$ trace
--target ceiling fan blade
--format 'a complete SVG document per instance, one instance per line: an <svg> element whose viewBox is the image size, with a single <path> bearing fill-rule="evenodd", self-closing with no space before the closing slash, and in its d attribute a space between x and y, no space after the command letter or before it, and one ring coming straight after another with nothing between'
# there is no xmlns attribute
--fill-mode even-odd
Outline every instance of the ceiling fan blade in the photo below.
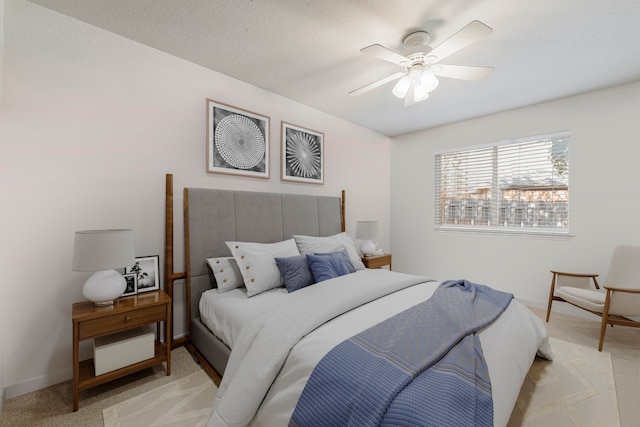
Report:
<svg viewBox="0 0 640 427"><path fill-rule="evenodd" d="M429 54L429 56L434 56L437 62L456 52L464 48L492 32L492 28L479 21L475 20L468 24L456 33L451 36L438 46L433 49Z"/></svg>
<svg viewBox="0 0 640 427"><path fill-rule="evenodd" d="M431 69L436 76L456 79L477 81L482 80L492 73L494 69L493 67L474 66L452 65L438 64Z"/></svg>
<svg viewBox="0 0 640 427"><path fill-rule="evenodd" d="M360 51L363 53L375 56L380 59L399 65L401 65L404 63L410 63L410 60L406 57L387 48L378 44L376 44L363 48Z"/></svg>
<svg viewBox="0 0 640 427"><path fill-rule="evenodd" d="M373 89L392 81L398 79L406 74L406 72L399 72L394 74L374 82L357 89L348 93L351 95L359 95Z"/></svg>

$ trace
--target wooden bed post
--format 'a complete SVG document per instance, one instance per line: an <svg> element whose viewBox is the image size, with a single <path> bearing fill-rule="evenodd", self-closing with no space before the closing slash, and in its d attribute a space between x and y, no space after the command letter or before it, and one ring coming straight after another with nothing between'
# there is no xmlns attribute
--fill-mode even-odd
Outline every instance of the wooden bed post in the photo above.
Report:
<svg viewBox="0 0 640 427"><path fill-rule="evenodd" d="M344 188L341 192L341 228L342 232L346 232L346 228L345 207L345 192Z"/></svg>
<svg viewBox="0 0 640 427"><path fill-rule="evenodd" d="M188 207L189 196L187 188L183 188L183 224L184 240L185 268L185 281L186 323L186 335L188 340L191 334L192 322L191 288L190 277L189 271L191 271L190 256L189 212Z"/></svg>
<svg viewBox="0 0 640 427"><path fill-rule="evenodd" d="M186 272L174 273L174 239L173 226L174 222L173 213L173 174L166 174L165 205L165 237L164 260L164 272L166 293L172 298L172 305L174 301L174 294L173 290L175 281L186 278ZM172 336L171 348L174 346L174 341ZM175 311L172 306L172 316Z"/></svg>
<svg viewBox="0 0 640 427"><path fill-rule="evenodd" d="M166 287L166 291L173 299L173 282L172 278L173 274L173 257L174 253L173 246L174 242L173 229L173 174L166 174L165 203L165 249L164 254L165 261L164 265L165 267L164 272Z"/></svg>

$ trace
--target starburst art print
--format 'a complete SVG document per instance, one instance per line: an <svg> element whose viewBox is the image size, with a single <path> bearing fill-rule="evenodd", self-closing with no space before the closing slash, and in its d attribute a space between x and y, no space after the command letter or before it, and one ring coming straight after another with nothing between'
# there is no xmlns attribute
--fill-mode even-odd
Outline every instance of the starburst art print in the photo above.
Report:
<svg viewBox="0 0 640 427"><path fill-rule="evenodd" d="M320 184L324 184L324 134L319 132L304 128L284 122L282 122L282 145L281 150L282 176L282 180Z"/></svg>

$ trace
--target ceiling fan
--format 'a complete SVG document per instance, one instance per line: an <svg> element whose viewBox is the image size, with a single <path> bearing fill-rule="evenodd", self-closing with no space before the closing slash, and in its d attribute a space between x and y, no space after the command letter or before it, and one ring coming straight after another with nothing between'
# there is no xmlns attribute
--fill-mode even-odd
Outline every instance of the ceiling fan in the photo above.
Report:
<svg viewBox="0 0 640 427"><path fill-rule="evenodd" d="M431 91L435 90L439 83L438 77L478 81L484 79L493 71L493 67L453 65L441 64L441 60L473 43L492 32L492 28L475 19L435 48L428 46L430 39L429 33L422 31L414 32L405 37L403 43L407 49L404 56L381 45L376 44L360 49L362 53L373 55L380 59L399 65L403 70L348 93L352 95L359 95L368 91L395 80L399 79L392 91L395 96L405 100L404 105L408 106L427 99Z"/></svg>

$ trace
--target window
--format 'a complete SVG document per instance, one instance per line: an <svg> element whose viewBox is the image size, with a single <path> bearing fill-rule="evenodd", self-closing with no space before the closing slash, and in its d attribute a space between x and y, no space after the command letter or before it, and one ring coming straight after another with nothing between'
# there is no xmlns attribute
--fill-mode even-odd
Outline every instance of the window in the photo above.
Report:
<svg viewBox="0 0 640 427"><path fill-rule="evenodd" d="M436 154L436 227L443 229L458 229L526 233L569 234L569 131L553 134L515 140Z"/></svg>

